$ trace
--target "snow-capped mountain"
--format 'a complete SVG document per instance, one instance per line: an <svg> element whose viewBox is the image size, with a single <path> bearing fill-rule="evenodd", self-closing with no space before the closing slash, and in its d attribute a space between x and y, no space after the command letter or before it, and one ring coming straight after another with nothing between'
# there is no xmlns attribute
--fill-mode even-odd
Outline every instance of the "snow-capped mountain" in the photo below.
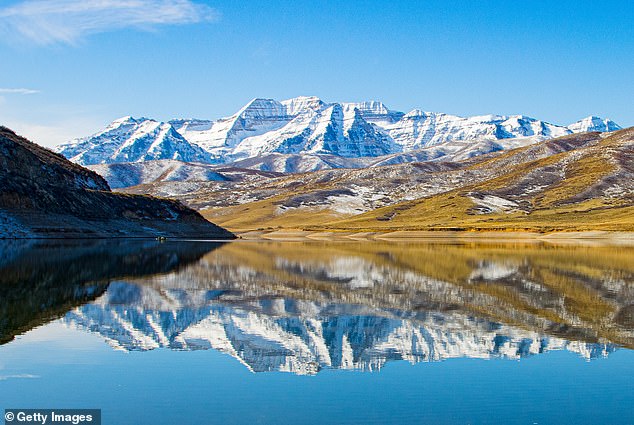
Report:
<svg viewBox="0 0 634 425"><path fill-rule="evenodd" d="M214 121L205 122L198 120L188 121L182 120L172 121L189 141L197 144L206 150L220 156L228 155L245 139L274 131L287 124L292 117L288 115L286 107L277 101L269 99L254 99L232 116Z"/></svg>
<svg viewBox="0 0 634 425"><path fill-rule="evenodd" d="M145 118L135 119L131 117L124 117L113 122L104 130L90 137L75 140L57 147L56 151L72 161L81 165L135 162L164 159L174 159L189 162L212 162L212 157L200 147L188 141L169 124Z"/></svg>
<svg viewBox="0 0 634 425"><path fill-rule="evenodd" d="M216 157L221 158L226 162L272 153L295 154L330 154L346 157L378 156L398 152L402 149L379 127L366 121L359 109L349 107L344 104L327 104L317 98L302 97L280 102L269 99L255 99L231 117L201 125L201 121L172 121L187 140L201 146Z"/></svg>
<svg viewBox="0 0 634 425"><path fill-rule="evenodd" d="M571 130L565 127L558 126L524 116L503 116L491 115L470 117L466 118L439 113L429 113L418 110L414 110L405 115L396 123L386 127L391 137L407 150L412 150L459 141L486 141L517 138L521 137L536 136L536 141L571 134Z"/></svg>
<svg viewBox="0 0 634 425"><path fill-rule="evenodd" d="M603 119L599 117L593 116L589 116L575 123L568 126L568 127L573 133L590 132L608 132L615 131L621 129L621 127L613 121L609 119Z"/></svg>
<svg viewBox="0 0 634 425"><path fill-rule="evenodd" d="M314 155L328 155L351 159L403 154L438 146L448 146L449 152L453 143L476 142L480 143L514 139L523 139L532 143L577 132L592 131L613 131L621 128L611 120L589 117L566 127L521 115L509 116L489 115L470 117L461 117L442 113L426 112L416 109L406 113L391 110L382 103L375 101L355 103L327 103L316 97L298 97L280 102L272 99L254 99L230 117L214 120L180 119L162 123L148 119L135 119L128 117L115 121L105 130L90 137L73 141L58 147L57 151L81 165L144 161L154 159L177 159L190 162L227 163L274 154L312 156L310 161L315 162ZM310 169L299 162L297 170ZM296 171L285 165L285 171ZM480 145L475 154L482 154ZM399 158L407 161L408 155Z"/></svg>

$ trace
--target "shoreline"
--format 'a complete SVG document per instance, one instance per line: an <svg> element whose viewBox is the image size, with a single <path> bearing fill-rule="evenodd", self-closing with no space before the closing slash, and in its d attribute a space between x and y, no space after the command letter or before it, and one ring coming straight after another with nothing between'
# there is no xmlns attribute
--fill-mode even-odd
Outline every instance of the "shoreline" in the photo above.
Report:
<svg viewBox="0 0 634 425"><path fill-rule="evenodd" d="M602 244L634 246L634 232L604 231L578 231L542 233L526 231L396 231L380 232L330 231L315 231L283 229L284 230L240 231L234 231L240 240L261 241L371 241L398 242L423 242L442 241L471 242L524 242L562 244Z"/></svg>

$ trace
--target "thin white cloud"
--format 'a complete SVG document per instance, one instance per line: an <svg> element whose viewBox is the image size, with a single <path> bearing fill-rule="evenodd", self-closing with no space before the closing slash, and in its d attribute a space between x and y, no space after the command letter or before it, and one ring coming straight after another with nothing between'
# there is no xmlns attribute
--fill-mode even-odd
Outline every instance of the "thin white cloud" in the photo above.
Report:
<svg viewBox="0 0 634 425"><path fill-rule="evenodd" d="M62 44L76 44L88 35L119 30L127 28L133 28L149 30L162 25L174 25L216 21L220 16L214 9L206 5L189 0L26 0L12 6L0 9L0 36L6 40L17 36L41 45Z"/></svg>
<svg viewBox="0 0 634 425"><path fill-rule="evenodd" d="M17 374L15 375L0 375L0 381L2 381L10 379L35 379L40 378L40 376L31 374Z"/></svg>
<svg viewBox="0 0 634 425"><path fill-rule="evenodd" d="M25 95L34 94L41 93L39 92L41 91L37 90L22 88L0 88L0 93L5 94L18 94Z"/></svg>

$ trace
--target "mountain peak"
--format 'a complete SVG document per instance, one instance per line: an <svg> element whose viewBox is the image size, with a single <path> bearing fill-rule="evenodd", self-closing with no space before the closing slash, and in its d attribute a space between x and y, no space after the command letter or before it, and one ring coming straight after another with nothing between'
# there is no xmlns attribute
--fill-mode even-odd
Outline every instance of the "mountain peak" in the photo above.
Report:
<svg viewBox="0 0 634 425"><path fill-rule="evenodd" d="M114 120L105 130L90 137L76 140L59 146L55 149L64 156L81 165L88 165L127 162L133 162L160 159L177 159L185 161L202 162L211 162L211 156L195 144L189 142L168 123L146 118L137 119L129 116Z"/></svg>
<svg viewBox="0 0 634 425"><path fill-rule="evenodd" d="M300 96L290 99L284 100L280 103L285 106L288 114L291 115L297 115L305 111L317 111L323 109L326 104L319 98L315 96Z"/></svg>
<svg viewBox="0 0 634 425"><path fill-rule="evenodd" d="M128 115L117 119L113 120L113 123L130 122L134 121L135 122L136 122L135 118L130 115Z"/></svg>
<svg viewBox="0 0 634 425"><path fill-rule="evenodd" d="M589 132L597 131L602 132L609 132L619 130L623 128L608 118L603 118L594 115L590 115L566 127L574 133Z"/></svg>
<svg viewBox="0 0 634 425"><path fill-rule="evenodd" d="M298 102L308 102L306 103L315 102L322 102L322 101L319 97L315 96L298 96L296 97L287 99L282 101L281 103Z"/></svg>
<svg viewBox="0 0 634 425"><path fill-rule="evenodd" d="M403 116L408 118L417 117L421 117L426 116L432 114L419 109L413 109Z"/></svg>
<svg viewBox="0 0 634 425"><path fill-rule="evenodd" d="M143 117L137 118L133 118L135 117L129 115L113 120L106 128L106 129L96 135L102 134L111 130L119 128L125 126L135 126L149 121L152 122L156 122L155 120Z"/></svg>
<svg viewBox="0 0 634 425"><path fill-rule="evenodd" d="M256 109L268 108L268 107L280 105L281 104L277 100L266 98L254 98L249 101L246 105L242 107L238 113L239 116L241 112L249 110Z"/></svg>
<svg viewBox="0 0 634 425"><path fill-rule="evenodd" d="M342 103L344 109L357 109L363 113L384 114L388 114L390 111L382 102L373 100L372 101L352 102Z"/></svg>
<svg viewBox="0 0 634 425"><path fill-rule="evenodd" d="M128 115L114 120L112 121L111 125L117 124L132 123L137 123L147 121L155 121L154 119L143 117L135 118L132 116Z"/></svg>

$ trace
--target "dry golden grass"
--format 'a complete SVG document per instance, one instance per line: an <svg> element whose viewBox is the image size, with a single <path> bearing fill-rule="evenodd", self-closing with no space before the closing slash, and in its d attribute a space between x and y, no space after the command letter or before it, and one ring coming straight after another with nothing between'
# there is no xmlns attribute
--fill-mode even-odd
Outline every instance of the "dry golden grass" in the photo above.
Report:
<svg viewBox="0 0 634 425"><path fill-rule="evenodd" d="M283 228L297 229L309 226L317 226L340 219L342 216L326 208L304 208L281 211L276 204L280 199L278 197L230 207L209 209L201 211L202 216L214 223L233 231L241 232L250 230L277 229Z"/></svg>
<svg viewBox="0 0 634 425"><path fill-rule="evenodd" d="M380 221L379 218L392 213L396 207L387 207L345 220L335 221L323 226L311 228L338 229L365 231L426 230L525 231L543 232L562 231L634 231L634 207L630 206L621 207L605 205L599 201L588 201L583 203L544 210L536 210L530 214L518 213L502 213L475 215L469 215L466 211L475 205L471 200L465 197L450 199L451 194L442 194L425 200L404 212L398 212L390 221Z"/></svg>
<svg viewBox="0 0 634 425"><path fill-rule="evenodd" d="M566 178L559 183L547 189L540 199L538 205L543 208L563 203L573 196L581 194L599 182L604 177L615 171L615 166L609 162L609 159L603 156L587 155L582 158L571 163L565 170Z"/></svg>

